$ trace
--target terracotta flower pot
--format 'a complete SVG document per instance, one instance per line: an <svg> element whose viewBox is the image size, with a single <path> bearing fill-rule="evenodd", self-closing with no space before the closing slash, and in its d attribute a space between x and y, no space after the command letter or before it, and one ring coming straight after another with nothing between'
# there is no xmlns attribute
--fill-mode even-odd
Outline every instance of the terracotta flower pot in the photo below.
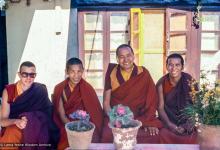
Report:
<svg viewBox="0 0 220 150"><path fill-rule="evenodd" d="M200 150L220 150L220 126L206 125L200 125L199 130L200 130L198 134L198 141L200 146Z"/></svg>
<svg viewBox="0 0 220 150"><path fill-rule="evenodd" d="M114 139L114 143L116 147L117 150L126 150L124 149L129 150L134 148L134 147L137 143L136 137L137 137L138 130L142 125L142 123L140 121L136 120L135 121L137 125L137 126L129 128L117 128L111 125L110 123L108 124L109 126L112 130L113 135Z"/></svg>
<svg viewBox="0 0 220 150"><path fill-rule="evenodd" d="M66 124L65 123L65 127L67 134L68 142L71 149L84 149L82 150L88 149L89 146L92 140L93 133L95 129L95 125L91 122L90 123L92 124L93 128L91 130L79 132L78 131L70 130L69 127L70 126L76 123L78 121L72 121L74 122L70 122Z"/></svg>

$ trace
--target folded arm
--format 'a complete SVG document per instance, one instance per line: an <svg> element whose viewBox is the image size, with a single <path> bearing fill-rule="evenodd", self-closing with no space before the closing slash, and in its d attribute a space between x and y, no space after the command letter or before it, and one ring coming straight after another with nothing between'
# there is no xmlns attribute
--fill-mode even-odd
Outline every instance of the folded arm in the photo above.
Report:
<svg viewBox="0 0 220 150"><path fill-rule="evenodd" d="M27 121L26 117L22 117L21 119L11 119L9 118L10 110L10 104L8 102L8 94L6 89L3 90L2 100L1 115L0 121L0 125L1 127L5 127L13 125L15 125L19 128L22 129L26 127Z"/></svg>
<svg viewBox="0 0 220 150"><path fill-rule="evenodd" d="M166 111L165 113L164 104L163 89L162 84L160 84L159 86L158 84L157 90L159 98L159 107L158 109L159 115L162 120L171 131L177 134L182 134L184 132L184 128L180 127L182 126L178 127L176 124L172 123L167 115Z"/></svg>

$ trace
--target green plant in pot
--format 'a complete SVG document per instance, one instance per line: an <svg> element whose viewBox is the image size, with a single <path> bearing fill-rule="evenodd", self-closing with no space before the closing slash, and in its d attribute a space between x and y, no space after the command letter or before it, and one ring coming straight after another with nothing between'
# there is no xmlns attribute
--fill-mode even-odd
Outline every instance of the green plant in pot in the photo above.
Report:
<svg viewBox="0 0 220 150"><path fill-rule="evenodd" d="M89 114L82 110L77 110L77 111L69 115L70 117L71 118L75 120L79 120L71 124L70 123L68 127L71 131L72 130L80 132L91 130L93 127L93 126L90 122L89 120L90 118Z"/></svg>
<svg viewBox="0 0 220 150"><path fill-rule="evenodd" d="M198 130L198 141L200 145L200 149L209 150L220 149L220 141L219 143L220 135L220 80L218 81L213 84L211 84L207 78L207 76L205 73L201 73L200 85L199 83L195 81L191 81L190 83L191 87L191 95L193 99L193 105L188 106L184 109L184 113L189 117L190 121L194 123L195 126ZM197 90L195 87L195 84L199 85Z"/></svg>
<svg viewBox="0 0 220 150"><path fill-rule="evenodd" d="M137 133L142 124L140 121L136 120L134 120L134 116L132 111L131 111L129 107L119 104L119 105L114 106L108 114L110 122L109 121L109 126L112 130L112 131L114 138L114 143L117 149L133 149L137 142L136 139Z"/></svg>
<svg viewBox="0 0 220 150"><path fill-rule="evenodd" d="M71 149L88 149L89 146L92 140L93 133L95 129L95 125L91 122L89 121L90 117L89 114L82 110L78 110L69 115L74 121L70 122L65 125L65 128L67 132L68 141Z"/></svg>

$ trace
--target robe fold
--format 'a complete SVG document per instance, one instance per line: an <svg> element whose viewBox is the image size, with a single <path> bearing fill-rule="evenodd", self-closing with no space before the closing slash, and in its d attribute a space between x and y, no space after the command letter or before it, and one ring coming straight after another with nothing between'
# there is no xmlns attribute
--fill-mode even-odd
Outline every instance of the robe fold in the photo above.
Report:
<svg viewBox="0 0 220 150"><path fill-rule="evenodd" d="M68 81L70 79L66 79L55 87L53 97L53 102L55 109L53 117L60 130L60 136L61 134L60 140L58 145L58 149L64 149L69 146L65 129L65 127L59 116L58 107L59 109L59 103L61 99L63 102L65 113L67 118L70 120L69 114L70 114L77 110L83 110L90 114L90 121L94 123L96 127L93 135L92 142L96 142L96 143L100 141L102 129L103 121L103 112L98 98L92 86L83 79L81 79L79 83L75 86L73 91L71 92L69 88Z"/></svg>
<svg viewBox="0 0 220 150"><path fill-rule="evenodd" d="M147 69L143 67L139 67L134 64L134 67L129 80L126 81L124 80L119 68L121 66L114 64L110 64L107 71L105 81L105 90L112 89L111 96L110 105L112 107L118 104L122 104L129 107L134 114L134 118L142 122L142 126L139 130L137 137L137 143L159 143L159 135L154 136L150 136L148 130L146 133L143 128L144 127L154 127L161 128L162 126L161 122L156 118L156 110L158 106L158 99L156 91L155 85ZM107 143L111 143L113 140L112 132L108 126L108 121L109 121L107 116L105 116L104 121L104 125L102 138L102 142ZM119 86L115 88L116 84Z"/></svg>
<svg viewBox="0 0 220 150"><path fill-rule="evenodd" d="M189 84L192 79L192 78L189 74L182 72L181 78L180 79L175 87L172 86L169 80L169 74L167 74L160 79L157 84L157 86L161 85L161 83L163 88L164 102L164 108L167 115L170 121L178 126L184 127L185 131L186 132L182 135L178 135L174 133L167 128L165 128L161 129L161 143L174 144L194 144L198 142L196 140L197 134L193 128L193 125L187 117L182 113L184 108L188 105L192 105L192 99L190 95L191 89L189 85Z"/></svg>

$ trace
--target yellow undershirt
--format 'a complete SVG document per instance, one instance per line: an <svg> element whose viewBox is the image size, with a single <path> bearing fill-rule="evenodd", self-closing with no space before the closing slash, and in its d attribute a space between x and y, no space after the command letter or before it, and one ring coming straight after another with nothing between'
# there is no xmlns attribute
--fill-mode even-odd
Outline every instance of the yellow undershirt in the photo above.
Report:
<svg viewBox="0 0 220 150"><path fill-rule="evenodd" d="M120 69L122 75L124 80L127 81L129 80L133 70L134 66L133 66L131 70L128 72L124 70Z"/></svg>
<svg viewBox="0 0 220 150"><path fill-rule="evenodd" d="M21 82L18 81L16 85L16 87L18 95L21 95L23 92L22 86Z"/></svg>
<svg viewBox="0 0 220 150"><path fill-rule="evenodd" d="M112 91L113 91L119 87L120 85L118 81L116 76L117 72L117 69L118 65L116 66L115 67L112 71L110 75L111 83ZM122 76L126 82L127 81L129 80L129 79L133 70L132 68L132 72L131 70L130 75L127 76L129 77L125 77L126 75L125 76L126 73L127 72L120 69ZM137 66L138 68L138 74L142 73L143 71L143 70L142 66ZM128 79L128 80L125 80L125 78ZM123 73L124 71L125 73Z"/></svg>
<svg viewBox="0 0 220 150"><path fill-rule="evenodd" d="M75 91L74 90L75 84L74 84L69 81L68 84L70 88L71 92Z"/></svg>

